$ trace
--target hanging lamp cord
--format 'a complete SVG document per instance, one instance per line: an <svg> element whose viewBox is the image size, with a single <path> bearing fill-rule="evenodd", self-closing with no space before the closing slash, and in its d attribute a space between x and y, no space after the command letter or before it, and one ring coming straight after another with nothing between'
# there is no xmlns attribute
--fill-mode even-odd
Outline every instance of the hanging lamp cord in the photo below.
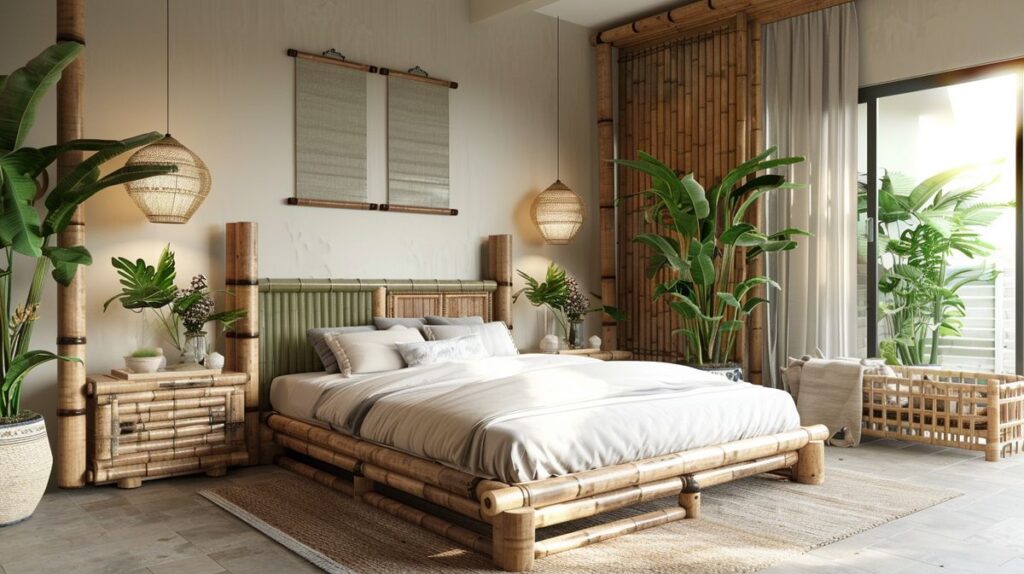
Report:
<svg viewBox="0 0 1024 574"><path fill-rule="evenodd" d="M170 99L170 7L170 0L165 0L165 42L165 95L166 99L165 120L165 134L169 135Z"/></svg>
<svg viewBox="0 0 1024 574"><path fill-rule="evenodd" d="M560 16L556 20L556 180L560 180Z"/></svg>

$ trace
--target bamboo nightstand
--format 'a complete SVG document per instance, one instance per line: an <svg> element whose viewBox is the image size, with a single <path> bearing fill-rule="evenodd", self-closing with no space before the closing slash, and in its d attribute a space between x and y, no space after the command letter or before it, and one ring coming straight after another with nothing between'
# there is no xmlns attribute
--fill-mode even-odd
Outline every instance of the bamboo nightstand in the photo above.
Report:
<svg viewBox="0 0 1024 574"><path fill-rule="evenodd" d="M116 482L119 488L135 488L141 486L143 480L201 472L214 476L224 475L229 466L248 462L245 440L245 388L249 377L246 373L203 371L138 374L115 370L109 375L91 375L87 380L90 443L89 448L88 481L97 484Z"/></svg>
<svg viewBox="0 0 1024 574"><path fill-rule="evenodd" d="M593 348L586 349L564 349L552 354L584 356L606 361L622 361L631 360L633 356L632 352L620 350L611 350L605 351ZM541 353L538 349L530 352Z"/></svg>

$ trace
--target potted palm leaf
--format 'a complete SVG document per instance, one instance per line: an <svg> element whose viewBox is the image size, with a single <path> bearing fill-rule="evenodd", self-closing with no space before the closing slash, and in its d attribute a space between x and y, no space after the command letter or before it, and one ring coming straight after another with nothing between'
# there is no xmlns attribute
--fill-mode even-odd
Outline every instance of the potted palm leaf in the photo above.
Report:
<svg viewBox="0 0 1024 574"><path fill-rule="evenodd" d="M978 166L959 166L940 172L916 184L904 174L885 172L878 187L877 239L880 264L878 290L882 299L879 305L879 321L887 329L887 336L879 342L879 351L889 364L921 366L938 365L941 359L940 339L961 337L966 305L959 292L968 285L993 282L1000 273L993 265L980 259L992 254L993 246L982 240L980 231L998 219L1013 204L984 202L980 197L993 181L977 178ZM863 181L859 188L858 209L863 215L867 210L867 189ZM952 260L957 253L978 263L955 266ZM866 242L860 245L862 258L866 251Z"/></svg>
<svg viewBox="0 0 1024 574"><path fill-rule="evenodd" d="M733 360L736 341L748 317L767 300L757 294L760 286L779 289L778 284L766 276L741 277L735 264L741 257L749 261L768 253L792 250L797 247L796 236L809 234L801 229L785 229L773 232L764 232L748 222L747 213L763 196L781 189L792 188L782 175L758 173L772 168L801 162L803 157L772 158L776 148L771 148L733 169L716 185L707 190L689 174L680 177L669 167L649 154L640 152L637 160L615 160L618 164L650 175L652 188L640 193L648 202L644 220L656 230L636 235L632 240L652 250L646 276L653 280L653 298L664 302L679 318L681 327L674 332L683 337L681 362L701 369L721 372L732 379L742 379L742 371Z"/></svg>
<svg viewBox="0 0 1024 574"><path fill-rule="evenodd" d="M54 360L79 362L77 358L59 356L49 351L31 348L33 331L48 269L56 283L67 286L81 265L91 264L91 256L83 246L56 246L55 237L69 226L75 210L86 200L107 187L173 171L174 166L126 166L102 176L101 167L112 158L160 139L162 135L155 132L123 140L79 140L38 148L24 146L25 139L35 121L38 104L49 89L57 83L64 68L80 54L84 46L73 42L62 42L51 46L9 76L0 76L0 254L0 423L0 526L23 520L32 514L46 486L52 463L43 416L21 408L22 384L29 373L38 366ZM45 171L61 154L70 151L94 152L51 187ZM21 302L16 302L16 258L28 259L35 268Z"/></svg>

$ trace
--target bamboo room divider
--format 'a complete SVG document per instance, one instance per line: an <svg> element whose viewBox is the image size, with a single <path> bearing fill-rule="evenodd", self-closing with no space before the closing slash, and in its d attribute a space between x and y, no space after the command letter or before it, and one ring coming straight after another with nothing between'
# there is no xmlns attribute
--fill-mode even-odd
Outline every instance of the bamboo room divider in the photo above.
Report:
<svg viewBox="0 0 1024 574"><path fill-rule="evenodd" d="M650 178L634 170L615 170L609 160L616 157L634 159L639 149L654 155L683 174L691 172L707 189L721 179L731 168L762 150L761 29L766 23L841 4L849 0L710 0L694 2L596 34L594 40L597 61L598 103L600 242L603 304L618 306L629 318L618 325L606 315L603 332L606 347L632 351L638 359L679 361L684 340L672 332L680 326L678 318L664 303L651 301L651 283L645 273L651 255L648 247L632 243L633 236L651 229L642 216L647 203L638 193L650 188ZM764 311L752 315L737 345L737 357L751 382L761 383ZM764 262L753 261L747 269L741 257L737 264L743 274L761 274ZM760 210L750 212L751 223L760 224Z"/></svg>

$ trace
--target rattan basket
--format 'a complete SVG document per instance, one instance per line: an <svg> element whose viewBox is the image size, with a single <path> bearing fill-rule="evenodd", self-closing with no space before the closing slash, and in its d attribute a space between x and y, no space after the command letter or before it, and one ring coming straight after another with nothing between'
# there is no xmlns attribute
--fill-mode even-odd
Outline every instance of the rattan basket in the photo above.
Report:
<svg viewBox="0 0 1024 574"><path fill-rule="evenodd" d="M894 367L897 376L865 375L863 385L864 398L863 435L889 438L986 452L986 460L993 461L1020 453L1024 434L1024 377L1016 375L948 370L926 367Z"/></svg>

